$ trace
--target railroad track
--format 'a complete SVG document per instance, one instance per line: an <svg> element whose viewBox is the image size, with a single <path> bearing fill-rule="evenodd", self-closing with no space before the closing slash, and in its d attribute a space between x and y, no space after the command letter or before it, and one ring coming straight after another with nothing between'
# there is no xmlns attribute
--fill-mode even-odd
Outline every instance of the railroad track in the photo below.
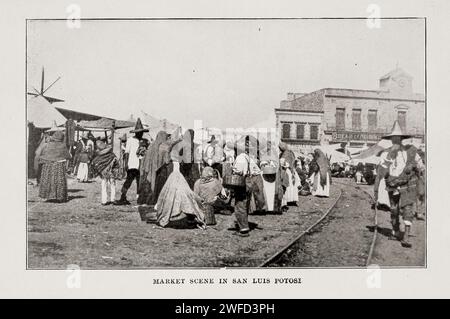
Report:
<svg viewBox="0 0 450 319"><path fill-rule="evenodd" d="M367 267L372 264L371 263L377 239L378 229L378 214L377 205L375 200L372 194L371 194L365 190L360 188L357 189L361 190L370 197L374 204L374 224L373 226L374 228L372 240L366 262L366 267ZM333 179L333 183L334 182L338 184L352 187L356 188L358 188L354 185L340 181L336 181L336 179Z"/></svg>
<svg viewBox="0 0 450 319"><path fill-rule="evenodd" d="M339 201L342 197L343 191L341 189L337 199L333 203L321 216L316 222L307 229L299 234L294 238L285 246L272 255L259 265L259 267L269 267L275 264L285 255L290 251L292 247L298 243L304 238L315 230L318 226L322 224L330 214L336 206ZM373 253L375 248L377 237L378 219L377 214L378 216L376 205L374 205L374 232L368 254L366 261L366 266L370 266ZM366 194L374 201L373 197L370 193L351 184L340 181L336 179L333 179L333 183L349 187L357 188Z"/></svg>

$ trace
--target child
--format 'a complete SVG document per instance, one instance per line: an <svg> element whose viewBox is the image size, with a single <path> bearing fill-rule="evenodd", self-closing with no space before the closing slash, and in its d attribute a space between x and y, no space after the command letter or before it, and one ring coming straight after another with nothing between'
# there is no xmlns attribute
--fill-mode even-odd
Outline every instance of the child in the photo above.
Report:
<svg viewBox="0 0 450 319"><path fill-rule="evenodd" d="M91 145L87 145L89 146L84 146L78 156L78 162L79 162L77 174L77 181L83 183L88 182L89 178L89 164L91 160L91 156L92 152Z"/></svg>
<svg viewBox="0 0 450 319"><path fill-rule="evenodd" d="M112 151L112 147L101 141L96 142L97 149L96 154L92 162L92 171L95 176L100 176L102 181L101 182L102 189L101 194L101 202L103 206L112 204L115 200L115 182L119 177L119 168L120 168L118 159ZM111 201L108 201L108 196L107 191L108 185L111 190Z"/></svg>

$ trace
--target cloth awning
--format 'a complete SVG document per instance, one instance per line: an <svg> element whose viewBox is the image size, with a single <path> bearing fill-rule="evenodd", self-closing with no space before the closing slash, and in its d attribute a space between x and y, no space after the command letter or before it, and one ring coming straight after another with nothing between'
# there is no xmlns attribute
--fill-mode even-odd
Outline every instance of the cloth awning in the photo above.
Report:
<svg viewBox="0 0 450 319"><path fill-rule="evenodd" d="M112 129L113 127L117 129L122 128L130 127L134 127L136 122L117 120L115 120L107 118L100 118L102 119L91 121L81 121L76 124L84 128L101 129Z"/></svg>
<svg viewBox="0 0 450 319"><path fill-rule="evenodd" d="M66 118L51 104L47 100L41 96L38 96L27 99L27 118L28 122L32 123L37 128L51 128L55 122L57 126L65 124Z"/></svg>

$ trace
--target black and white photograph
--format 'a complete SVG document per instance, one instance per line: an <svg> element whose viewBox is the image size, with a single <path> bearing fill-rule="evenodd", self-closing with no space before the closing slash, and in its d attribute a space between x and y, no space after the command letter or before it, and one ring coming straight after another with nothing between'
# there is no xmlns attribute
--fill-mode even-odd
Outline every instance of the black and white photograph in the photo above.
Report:
<svg viewBox="0 0 450 319"><path fill-rule="evenodd" d="M422 17L400 18L241 19L195 18L175 19L133 18L111 19L26 19L26 114L27 150L26 154L27 246L27 269L60 270L72 265L89 270L161 269L172 268L364 268L372 264L382 268L427 268L427 213L426 178L427 170L426 19Z"/></svg>
<svg viewBox="0 0 450 319"><path fill-rule="evenodd" d="M0 241L1 261L0 299L147 299L146 308L157 309L167 318L288 317L314 306L301 304L301 299L386 299L449 298L450 245L448 204L450 111L447 94L450 80L450 44L448 37L450 2L443 0L309 1L223 0L94 0L42 0L30 2L4 0L0 5L1 61L2 166ZM103 314L118 307L97 307Z"/></svg>

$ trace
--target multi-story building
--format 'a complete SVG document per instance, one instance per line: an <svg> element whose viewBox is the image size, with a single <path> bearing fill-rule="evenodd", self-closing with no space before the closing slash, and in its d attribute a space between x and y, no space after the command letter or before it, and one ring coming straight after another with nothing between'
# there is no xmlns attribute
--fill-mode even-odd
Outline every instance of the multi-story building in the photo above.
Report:
<svg viewBox="0 0 450 319"><path fill-rule="evenodd" d="M382 136L390 131L395 120L398 120L404 131L419 138L424 138L425 130L425 98L423 94L414 93L412 89L412 77L401 69L398 68L379 78L379 90L365 90L326 88L306 94L296 93L288 93L287 100L281 101L280 107L275 109L276 117L276 128L282 141L287 142L294 149L308 149L320 144L344 143L351 147L369 146L375 144Z"/></svg>

